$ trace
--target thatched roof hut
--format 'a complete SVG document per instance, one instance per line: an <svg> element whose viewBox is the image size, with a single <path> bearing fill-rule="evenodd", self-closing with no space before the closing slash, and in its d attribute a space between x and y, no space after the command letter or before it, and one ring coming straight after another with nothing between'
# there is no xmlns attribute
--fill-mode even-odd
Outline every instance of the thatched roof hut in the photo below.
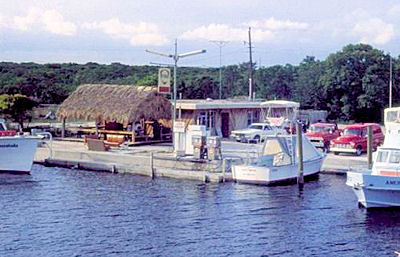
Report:
<svg viewBox="0 0 400 257"><path fill-rule="evenodd" d="M150 120L171 119L171 104L169 100L163 96L158 95L154 87L147 87L127 85L90 84L85 84L78 87L58 108L57 115L60 119L96 121L113 121L125 124L141 120L141 119Z"/></svg>

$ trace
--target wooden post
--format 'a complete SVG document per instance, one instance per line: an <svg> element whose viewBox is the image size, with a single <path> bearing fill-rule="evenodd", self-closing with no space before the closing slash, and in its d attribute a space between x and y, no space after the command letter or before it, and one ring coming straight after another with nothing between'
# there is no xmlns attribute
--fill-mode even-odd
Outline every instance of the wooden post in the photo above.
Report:
<svg viewBox="0 0 400 257"><path fill-rule="evenodd" d="M96 136L99 137L99 129L98 122L96 119L95 124L96 128L95 126L96 132Z"/></svg>
<svg viewBox="0 0 400 257"><path fill-rule="evenodd" d="M367 129L367 155L368 169L372 169L372 150L373 146L372 143L373 141L372 126L368 126Z"/></svg>
<svg viewBox="0 0 400 257"><path fill-rule="evenodd" d="M300 188L302 188L304 184L303 165L303 156L302 137L302 131L301 124L298 122L296 122L296 126L297 142L297 148L298 166L298 175L297 182Z"/></svg>
<svg viewBox="0 0 400 257"><path fill-rule="evenodd" d="M61 137L64 138L65 136L66 123L66 119L64 116L62 119L62 124Z"/></svg>
<svg viewBox="0 0 400 257"><path fill-rule="evenodd" d="M225 180L225 175L227 167L226 159L222 159L222 176L223 176L222 181L224 184Z"/></svg>
<svg viewBox="0 0 400 257"><path fill-rule="evenodd" d="M153 152L150 152L150 175L153 180L154 177L154 167L153 156Z"/></svg>

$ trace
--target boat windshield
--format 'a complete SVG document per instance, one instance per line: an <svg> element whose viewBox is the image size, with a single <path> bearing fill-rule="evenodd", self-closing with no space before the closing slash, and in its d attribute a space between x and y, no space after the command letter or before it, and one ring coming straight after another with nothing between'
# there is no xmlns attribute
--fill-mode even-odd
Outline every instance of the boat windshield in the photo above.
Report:
<svg viewBox="0 0 400 257"><path fill-rule="evenodd" d="M386 119L385 122L400 122L399 117L399 111L395 110L391 111L388 111L386 115Z"/></svg>
<svg viewBox="0 0 400 257"><path fill-rule="evenodd" d="M311 125L309 129L312 132L328 132L332 131L332 128L327 126L321 126Z"/></svg>
<svg viewBox="0 0 400 257"><path fill-rule="evenodd" d="M283 151L282 147L278 140L279 139L273 138L275 139L267 139L265 145L264 150L264 154L267 155L276 155L274 154L282 153Z"/></svg>
<svg viewBox="0 0 400 257"><path fill-rule="evenodd" d="M387 160L389 153L388 151L379 151L377 157L376 161L379 162L387 162Z"/></svg>
<svg viewBox="0 0 400 257"><path fill-rule="evenodd" d="M365 131L360 129L345 129L343 134L346 135L350 135L363 136L365 135Z"/></svg>
<svg viewBox="0 0 400 257"><path fill-rule="evenodd" d="M262 130L263 129L262 125L251 125L247 128L252 129L257 129Z"/></svg>
<svg viewBox="0 0 400 257"><path fill-rule="evenodd" d="M269 138L271 139L267 139L265 145L263 153L268 156L273 156L273 166L281 166L288 165L291 163L291 159L289 155L285 152L281 144L277 138Z"/></svg>
<svg viewBox="0 0 400 257"><path fill-rule="evenodd" d="M392 151L389 158L389 163L400 163L400 151Z"/></svg>

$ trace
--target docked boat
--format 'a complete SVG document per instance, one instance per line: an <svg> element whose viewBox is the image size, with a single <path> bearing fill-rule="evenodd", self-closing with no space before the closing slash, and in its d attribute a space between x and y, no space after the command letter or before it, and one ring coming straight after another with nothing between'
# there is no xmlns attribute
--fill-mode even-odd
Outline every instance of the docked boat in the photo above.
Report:
<svg viewBox="0 0 400 257"><path fill-rule="evenodd" d="M295 135L277 135L268 137L265 141L262 152L259 158L250 164L242 165L232 165L232 173L233 179L237 182L255 184L273 185L276 184L288 184L296 181L298 176L298 163L296 142L297 136ZM317 176L320 171L325 155L316 149L314 145L304 136L302 136L303 156L303 175L305 179Z"/></svg>
<svg viewBox="0 0 400 257"><path fill-rule="evenodd" d="M384 142L382 146L378 147L373 156L373 163L372 170L347 172L347 179L346 184L352 188L358 199L358 203L366 208L383 207L400 207L400 107L390 108L385 109L385 125L386 133Z"/></svg>
<svg viewBox="0 0 400 257"><path fill-rule="evenodd" d="M7 130L4 120L0 120L0 172L15 172L30 173L39 138L32 136L19 136L15 131L11 130Z"/></svg>

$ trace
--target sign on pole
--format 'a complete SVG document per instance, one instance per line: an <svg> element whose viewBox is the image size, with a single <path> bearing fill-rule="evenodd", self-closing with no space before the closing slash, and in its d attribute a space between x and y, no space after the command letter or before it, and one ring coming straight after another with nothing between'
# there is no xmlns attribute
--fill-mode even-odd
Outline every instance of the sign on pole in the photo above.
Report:
<svg viewBox="0 0 400 257"><path fill-rule="evenodd" d="M173 129L173 132L184 133L185 133L185 122L181 121L175 121Z"/></svg>
<svg viewBox="0 0 400 257"><path fill-rule="evenodd" d="M159 69L158 78L158 93L167 94L171 93L170 92L170 88L171 72L169 68L161 68Z"/></svg>

